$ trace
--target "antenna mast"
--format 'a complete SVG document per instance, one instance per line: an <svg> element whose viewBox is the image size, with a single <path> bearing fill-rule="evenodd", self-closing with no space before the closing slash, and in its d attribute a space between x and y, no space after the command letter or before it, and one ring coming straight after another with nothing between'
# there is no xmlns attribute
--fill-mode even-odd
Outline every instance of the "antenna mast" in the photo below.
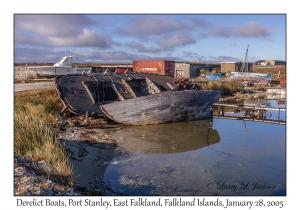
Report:
<svg viewBox="0 0 300 210"><path fill-rule="evenodd" d="M248 72L248 60L247 55L248 53L249 43L247 47L246 53L243 64L242 63L241 71L244 72L246 68L247 72Z"/></svg>

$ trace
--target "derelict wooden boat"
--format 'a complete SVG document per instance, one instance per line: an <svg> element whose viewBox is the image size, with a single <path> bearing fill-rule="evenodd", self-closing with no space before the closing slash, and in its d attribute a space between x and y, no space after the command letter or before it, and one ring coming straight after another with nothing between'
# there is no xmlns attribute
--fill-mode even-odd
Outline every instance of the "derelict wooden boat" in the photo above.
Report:
<svg viewBox="0 0 300 210"><path fill-rule="evenodd" d="M175 80L170 77L162 75L143 73L104 73L102 74L78 75L68 75L58 76L55 81L57 91L66 109L75 114L103 114L109 118L119 123L134 125L142 125L202 119L212 118L212 105L218 101L221 95L220 91L216 90L199 90L193 89L193 84L182 78Z"/></svg>

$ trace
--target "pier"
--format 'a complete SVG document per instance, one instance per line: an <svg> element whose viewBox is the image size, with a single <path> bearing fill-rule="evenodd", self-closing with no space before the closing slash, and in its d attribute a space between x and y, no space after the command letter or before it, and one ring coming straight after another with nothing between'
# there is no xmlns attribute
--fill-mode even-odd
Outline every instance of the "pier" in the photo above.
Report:
<svg viewBox="0 0 300 210"><path fill-rule="evenodd" d="M282 116L281 112L286 112L286 108L265 107L240 104L235 105L233 104L226 104L216 103L212 106L214 106L213 113L213 118L228 119L239 120L250 121L261 122L279 124L286 124L286 119L282 120L281 118ZM276 111L278 112L277 117L278 115L277 119L271 118L272 114L273 115L270 111Z"/></svg>

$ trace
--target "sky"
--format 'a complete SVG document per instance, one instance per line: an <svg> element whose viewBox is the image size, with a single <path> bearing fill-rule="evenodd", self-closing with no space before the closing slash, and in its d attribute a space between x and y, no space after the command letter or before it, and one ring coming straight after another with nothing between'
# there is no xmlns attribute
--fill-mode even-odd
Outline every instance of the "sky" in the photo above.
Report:
<svg viewBox="0 0 300 210"><path fill-rule="evenodd" d="M134 60L170 60L178 62L189 62L200 61L204 63L217 63L229 61L243 61L249 44L248 61L252 62L269 59L286 61L286 14L282 13L268 14L177 14L60 14L29 14L15 13L14 18L14 63L46 62L55 63L61 56L72 55L74 63L130 63Z"/></svg>

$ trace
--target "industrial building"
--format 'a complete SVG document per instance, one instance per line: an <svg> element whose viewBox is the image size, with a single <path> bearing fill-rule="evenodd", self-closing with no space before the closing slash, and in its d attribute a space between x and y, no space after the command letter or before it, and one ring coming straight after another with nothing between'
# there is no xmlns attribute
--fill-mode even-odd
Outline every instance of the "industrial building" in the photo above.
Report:
<svg viewBox="0 0 300 210"><path fill-rule="evenodd" d="M201 76L200 75L200 70L203 69L209 71L213 70L212 69L212 66L200 63L189 63L179 62L175 62L175 78L179 76L192 78Z"/></svg>
<svg viewBox="0 0 300 210"><path fill-rule="evenodd" d="M256 65L263 66L267 66L282 65L286 65L286 61L278 60L258 60L260 61L256 61L255 64Z"/></svg>
<svg viewBox="0 0 300 210"><path fill-rule="evenodd" d="M246 71L247 72L252 72L252 67L253 63L246 63L245 69L243 70L242 68L243 62L221 62L221 72L225 73L236 72Z"/></svg>

